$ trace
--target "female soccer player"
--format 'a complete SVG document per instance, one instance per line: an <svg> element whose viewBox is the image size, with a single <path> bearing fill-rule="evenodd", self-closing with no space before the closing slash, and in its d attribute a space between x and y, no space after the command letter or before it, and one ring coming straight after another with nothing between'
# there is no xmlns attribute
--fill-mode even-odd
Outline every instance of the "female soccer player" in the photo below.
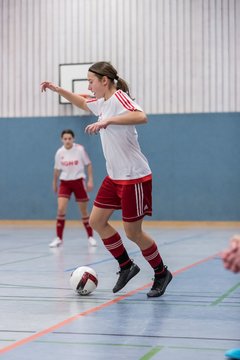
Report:
<svg viewBox="0 0 240 360"><path fill-rule="evenodd" d="M95 99L88 99L68 91L50 82L45 81L41 85L42 92L48 89L56 92L83 110L90 111L98 117L98 121L86 127L86 132L90 134L100 133L104 156L105 156L108 175L104 180L97 194L90 217L90 224L99 234L106 248L118 262L120 267L119 277L112 291L115 293L122 289L141 269L130 259L119 234L108 222L114 210L121 209L124 229L127 237L137 244L146 260L154 270L154 279L153 286L146 296L155 297L162 296L172 278L172 274L163 263L156 244L154 240L141 229L144 216L152 214L152 174L148 163L139 146L135 125L147 123L147 117L139 105L131 99L127 83L119 77L115 68L109 62L97 62L90 67L88 73L89 90L93 93Z"/></svg>
<svg viewBox="0 0 240 360"><path fill-rule="evenodd" d="M89 224L89 217L87 207L89 199L86 190L90 192L93 188L93 178L91 162L83 146L78 144L74 143L75 136L73 131L69 129L62 131L61 137L63 145L55 154L55 160L53 182L53 188L54 192L58 193L58 206L56 228L56 238L48 245L51 247L57 247L63 244L63 233L65 225L65 218L68 202L72 193L74 193L77 202L82 216L82 221L87 233L89 244L96 247L96 241L93 237L93 231ZM87 169L88 179L86 188L85 185L85 180L86 176L85 171L85 166ZM60 183L59 190L57 183L60 176Z"/></svg>

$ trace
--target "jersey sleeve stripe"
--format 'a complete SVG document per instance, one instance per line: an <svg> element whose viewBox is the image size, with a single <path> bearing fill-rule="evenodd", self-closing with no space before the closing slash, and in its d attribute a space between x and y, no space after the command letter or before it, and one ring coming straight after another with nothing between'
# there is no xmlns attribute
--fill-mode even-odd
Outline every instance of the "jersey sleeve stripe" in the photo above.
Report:
<svg viewBox="0 0 240 360"><path fill-rule="evenodd" d="M127 110L132 111L136 110L136 109L133 105L122 92L118 91L115 94L117 98Z"/></svg>
<svg viewBox="0 0 240 360"><path fill-rule="evenodd" d="M91 99L86 100L86 103L96 102L98 100L95 98Z"/></svg>

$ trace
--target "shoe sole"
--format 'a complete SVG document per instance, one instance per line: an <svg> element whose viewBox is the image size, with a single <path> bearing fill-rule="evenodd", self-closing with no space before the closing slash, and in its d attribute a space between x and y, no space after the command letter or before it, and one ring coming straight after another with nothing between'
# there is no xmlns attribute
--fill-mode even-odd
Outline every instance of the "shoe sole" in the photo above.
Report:
<svg viewBox="0 0 240 360"><path fill-rule="evenodd" d="M52 248L56 248L62 246L62 243L60 243L56 245L51 245L50 243L49 247Z"/></svg>
<svg viewBox="0 0 240 360"><path fill-rule="evenodd" d="M125 287L130 280L140 272L140 268L137 266L135 266L134 269L135 271L130 274L125 283L121 288L119 288L116 290L113 289L113 293L117 293L118 292Z"/></svg>
<svg viewBox="0 0 240 360"><path fill-rule="evenodd" d="M89 246L96 247L97 245L97 243L94 243L94 244L90 242L88 242Z"/></svg>

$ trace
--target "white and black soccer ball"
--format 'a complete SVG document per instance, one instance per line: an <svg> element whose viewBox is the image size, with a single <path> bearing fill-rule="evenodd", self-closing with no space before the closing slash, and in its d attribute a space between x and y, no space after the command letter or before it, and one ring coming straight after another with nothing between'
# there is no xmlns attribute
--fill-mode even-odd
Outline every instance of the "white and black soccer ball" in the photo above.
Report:
<svg viewBox="0 0 240 360"><path fill-rule="evenodd" d="M93 268L86 266L82 266L77 268L72 272L70 279L70 282L71 288L79 294L82 295L87 295L93 292L96 288L98 284L98 278L97 274Z"/></svg>

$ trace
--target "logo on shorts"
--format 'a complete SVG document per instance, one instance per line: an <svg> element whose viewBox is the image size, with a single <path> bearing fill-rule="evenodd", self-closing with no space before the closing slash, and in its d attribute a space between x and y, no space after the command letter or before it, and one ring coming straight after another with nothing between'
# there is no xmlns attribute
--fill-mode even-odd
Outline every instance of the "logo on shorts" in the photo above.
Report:
<svg viewBox="0 0 240 360"><path fill-rule="evenodd" d="M148 209L148 205L145 205L144 208L144 210L147 210Z"/></svg>

